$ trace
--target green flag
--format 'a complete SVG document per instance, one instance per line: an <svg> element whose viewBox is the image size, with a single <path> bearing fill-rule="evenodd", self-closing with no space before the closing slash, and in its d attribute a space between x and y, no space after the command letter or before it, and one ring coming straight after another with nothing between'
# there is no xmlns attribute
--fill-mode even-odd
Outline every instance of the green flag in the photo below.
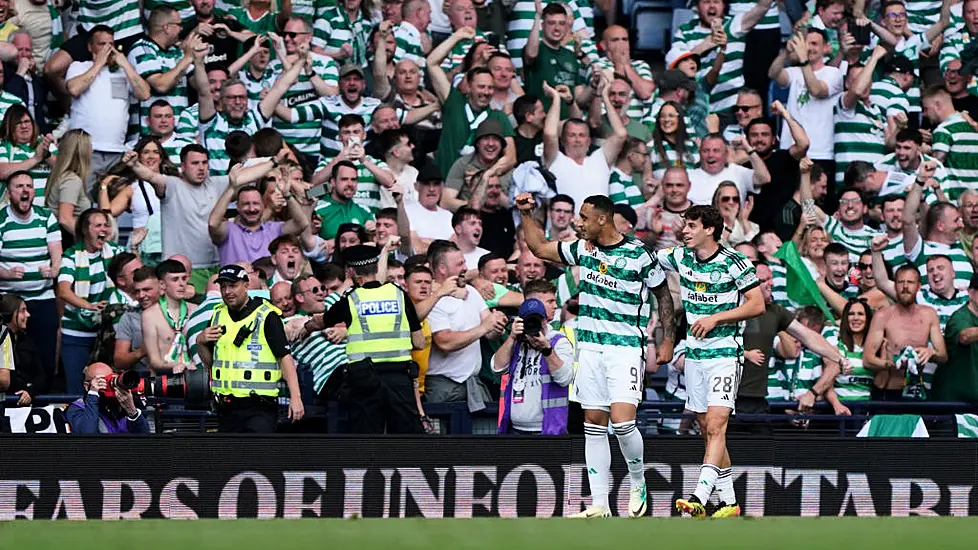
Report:
<svg viewBox="0 0 978 550"><path fill-rule="evenodd" d="M782 261L786 269L786 282L788 296L793 302L804 306L814 305L820 308L825 315L827 323L834 323L835 319L830 308L819 291L817 286L794 243L790 241L785 244L775 253L775 257Z"/></svg>

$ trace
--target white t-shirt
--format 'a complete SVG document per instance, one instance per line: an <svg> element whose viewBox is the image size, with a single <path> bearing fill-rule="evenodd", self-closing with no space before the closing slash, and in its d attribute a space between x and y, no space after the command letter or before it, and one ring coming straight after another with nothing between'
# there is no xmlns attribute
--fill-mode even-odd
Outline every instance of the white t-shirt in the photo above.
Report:
<svg viewBox="0 0 978 550"><path fill-rule="evenodd" d="M716 175L707 174L702 168L697 168L687 173L691 184L687 197L692 203L699 205L712 205L713 196L720 184L725 181L731 181L736 184L740 193L741 204L744 204L748 193L754 190L753 179L753 170L736 164L727 164L729 165Z"/></svg>
<svg viewBox="0 0 978 550"><path fill-rule="evenodd" d="M452 223L452 213L439 206L433 211L427 209L418 202L405 204L405 209L412 230L416 232L420 238L432 240L437 239L450 240L454 233Z"/></svg>
<svg viewBox="0 0 978 550"><path fill-rule="evenodd" d="M476 247L473 251L463 254L466 262L466 268L469 270L477 270L479 261L484 255L489 253L489 251L480 247Z"/></svg>
<svg viewBox="0 0 978 550"><path fill-rule="evenodd" d="M92 151L120 153L125 152L125 142L129 116L129 107L131 92L131 86L124 71L120 69L114 72L106 68L99 72L90 88L78 98L73 98L71 113L69 120L69 129L82 129L91 134ZM93 61L71 62L65 77L66 81L85 73L93 66Z"/></svg>
<svg viewBox="0 0 978 550"><path fill-rule="evenodd" d="M465 300L448 296L441 298L430 312L428 318L430 329L432 334L445 330L464 332L477 327L481 322L481 313L488 309L483 299L473 286L468 286ZM480 340L475 340L464 348L451 352L444 352L432 343L427 375L439 375L447 377L460 384L480 371L482 360Z"/></svg>
<svg viewBox="0 0 978 550"><path fill-rule="evenodd" d="M556 178L557 193L569 195L575 202L575 213L579 212L581 206L586 198L593 195L608 195L611 168L608 164L603 148L599 148L588 156L581 166L559 151L549 168Z"/></svg>
<svg viewBox="0 0 978 550"><path fill-rule="evenodd" d="M844 74L837 67L825 66L814 72L817 79L825 83L830 90L827 98L816 98L808 92L801 67L791 67L786 69L790 79L787 107L790 114L805 130L809 137L810 143L807 156L812 159L827 160L834 160L834 126L832 122L838 94L842 93L844 88ZM786 123L782 128L780 139L781 148L787 150L794 144L789 127Z"/></svg>

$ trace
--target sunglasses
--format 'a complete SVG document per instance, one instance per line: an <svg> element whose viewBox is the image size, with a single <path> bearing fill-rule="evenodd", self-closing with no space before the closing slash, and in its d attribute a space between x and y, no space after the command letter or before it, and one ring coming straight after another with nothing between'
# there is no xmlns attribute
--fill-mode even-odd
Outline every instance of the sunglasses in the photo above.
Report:
<svg viewBox="0 0 978 550"><path fill-rule="evenodd" d="M758 108L762 105L758 104L756 105L736 105L735 108L736 111L744 112L748 112L751 109Z"/></svg>
<svg viewBox="0 0 978 550"><path fill-rule="evenodd" d="M857 266L860 270L867 270L872 268L872 264L860 263L858 263Z"/></svg>
<svg viewBox="0 0 978 550"><path fill-rule="evenodd" d="M328 290L325 286L314 286L304 291L304 292L309 293L313 293L313 294L321 292Z"/></svg>
<svg viewBox="0 0 978 550"><path fill-rule="evenodd" d="M720 202L723 203L727 203L731 202L736 203L740 203L740 201L739 196L724 196L720 197Z"/></svg>
<svg viewBox="0 0 978 550"><path fill-rule="evenodd" d="M313 34L310 32L301 31L297 32L291 31L287 31L282 33L285 38L289 38L294 39L301 35L306 35Z"/></svg>

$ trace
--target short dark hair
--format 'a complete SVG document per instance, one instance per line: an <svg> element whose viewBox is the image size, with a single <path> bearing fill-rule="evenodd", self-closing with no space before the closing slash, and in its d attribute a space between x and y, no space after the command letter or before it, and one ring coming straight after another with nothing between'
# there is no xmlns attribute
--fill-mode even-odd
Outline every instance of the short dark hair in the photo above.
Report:
<svg viewBox="0 0 978 550"><path fill-rule="evenodd" d="M466 82L471 84L475 77L482 74L492 75L491 71L485 67L476 67L469 70L466 74Z"/></svg>
<svg viewBox="0 0 978 550"><path fill-rule="evenodd" d="M433 275L432 271L426 266L422 264L416 264L412 265L405 265L405 279L416 273L424 273L430 276L434 276Z"/></svg>
<svg viewBox="0 0 978 550"><path fill-rule="evenodd" d="M365 128L366 126L364 119L361 115L352 113L341 116L337 123L337 128L341 129L358 124Z"/></svg>
<svg viewBox="0 0 978 550"><path fill-rule="evenodd" d="M521 96L514 101L512 109L513 109L513 115L518 125L526 122L526 116L534 111L536 103L541 100L536 95L527 93Z"/></svg>
<svg viewBox="0 0 978 550"><path fill-rule="evenodd" d="M199 153L204 155L209 159L209 153L207 149L201 145L196 143L192 143L187 145L182 148L180 154L180 158L181 162L185 162L187 156L191 153Z"/></svg>
<svg viewBox="0 0 978 550"><path fill-rule="evenodd" d="M319 282L314 275L310 274L301 274L293 280L291 287L291 295L294 297L302 293L301 288L301 283L307 280L311 279L315 279Z"/></svg>
<svg viewBox="0 0 978 550"><path fill-rule="evenodd" d="M866 161L856 160L849 163L845 170L843 182L845 187L852 187L858 183L863 181L875 170L874 165Z"/></svg>
<svg viewBox="0 0 978 550"><path fill-rule="evenodd" d="M923 136L918 130L909 128L901 129L896 135L895 142L912 141L920 147L923 143Z"/></svg>
<svg viewBox="0 0 978 550"><path fill-rule="evenodd" d="M289 235L282 235L272 240L268 246L268 250L271 255L274 255L281 246L287 244L291 244L300 248L301 251L301 244L297 236Z"/></svg>
<svg viewBox="0 0 978 550"><path fill-rule="evenodd" d="M590 135L590 127L588 123L581 118L571 117L566 120L561 130L560 139L564 139L568 127L572 124L579 125L583 126L588 129Z"/></svg>
<svg viewBox="0 0 978 550"><path fill-rule="evenodd" d="M827 244L824 250L824 256L832 255L839 256L845 256L848 261L849 253L845 246L838 242L833 242L828 244Z"/></svg>
<svg viewBox="0 0 978 550"><path fill-rule="evenodd" d="M775 133L776 123L774 119L769 117L760 117L752 120L748 123L745 129L745 134L749 134L749 133L754 126L763 125L768 126L771 130L773 135Z"/></svg>
<svg viewBox="0 0 978 550"><path fill-rule="evenodd" d="M905 201L905 197L897 194L890 194L892 195L887 195L881 198L881 203L884 209L888 203L895 202L899 200L901 201Z"/></svg>
<svg viewBox="0 0 978 550"><path fill-rule="evenodd" d="M355 164L348 160L343 160L336 163L331 170L330 179L335 181L338 176L339 169L345 167L353 170L359 174L359 172Z"/></svg>
<svg viewBox="0 0 978 550"><path fill-rule="evenodd" d="M427 252L428 258L428 263L433 271L438 266L442 264L447 253L460 250L455 242L439 239L434 241L430 244Z"/></svg>
<svg viewBox="0 0 978 550"><path fill-rule="evenodd" d="M255 152L255 156L259 158L274 156L280 152L284 145L284 141L280 133L276 130L272 128L263 128L254 134L251 139Z"/></svg>
<svg viewBox="0 0 978 550"><path fill-rule="evenodd" d="M384 208L378 211L377 215L375 217L376 220L384 219L388 219L392 220L397 224L398 216L398 212L397 208L390 207L392 208Z"/></svg>
<svg viewBox="0 0 978 550"><path fill-rule="evenodd" d="M224 142L226 151L232 165L241 162L251 149L253 144L251 136L246 132L239 130L235 130L227 134Z"/></svg>
<svg viewBox="0 0 978 550"><path fill-rule="evenodd" d="M330 262L323 265L318 275L320 280L324 282L336 279L340 281L344 281L346 277L345 271L342 267L335 263Z"/></svg>
<svg viewBox="0 0 978 550"><path fill-rule="evenodd" d="M541 14L545 17L549 15L562 15L567 16L568 14L567 10L564 8L563 4L558 2L554 3L550 3L545 6Z"/></svg>
<svg viewBox="0 0 978 550"><path fill-rule="evenodd" d="M426 264L428 260L427 256L423 254L416 254L407 258L404 263L406 269L408 270L415 266L419 266L428 267Z"/></svg>
<svg viewBox="0 0 978 550"><path fill-rule="evenodd" d="M866 197L864 193L859 189L853 186L846 186L841 190L839 194L839 198L848 193L853 193L857 194L861 202L866 206ZM855 162L860 162L859 160Z"/></svg>
<svg viewBox="0 0 978 550"><path fill-rule="evenodd" d="M604 214L610 217L614 215L614 204L611 199L604 195L593 195L586 198L583 202L584 205L591 205L594 210L601 214Z"/></svg>
<svg viewBox="0 0 978 550"><path fill-rule="evenodd" d="M829 42L828 33L824 29L812 27L809 27L807 32L810 34L812 33L819 34L822 38L825 43ZM834 2L845 2L845 0L829 0L830 4Z"/></svg>
<svg viewBox="0 0 978 550"><path fill-rule="evenodd" d="M469 217L481 218L480 214L473 208L466 206L460 208L453 214L451 222L453 228L459 226Z"/></svg>
<svg viewBox="0 0 978 550"><path fill-rule="evenodd" d="M149 113L155 108L167 107L173 110L173 106L167 101L163 99L157 99L151 104L149 108Z"/></svg>
<svg viewBox="0 0 978 550"><path fill-rule="evenodd" d="M554 204L560 202L570 204L572 209L576 209L576 204L574 199L568 195L564 194L557 194L549 200L549 205L548 209L553 207Z"/></svg>
<svg viewBox="0 0 978 550"><path fill-rule="evenodd" d="M940 201L932 205L927 212L926 219L926 226L928 231L933 231L936 225L936 224L948 209L957 211L956 207L952 203Z"/></svg>
<svg viewBox="0 0 978 550"><path fill-rule="evenodd" d="M713 234L714 240L718 241L721 239L724 226L723 218L718 209L710 205L694 205L687 210L685 216L685 220L695 220L700 221L704 228L709 228L713 230Z"/></svg>
<svg viewBox="0 0 978 550"><path fill-rule="evenodd" d="M33 181L33 177L28 171L24 170L17 170L8 176L7 180L8 184L14 180L14 179L19 177L26 176Z"/></svg>
<svg viewBox="0 0 978 550"><path fill-rule="evenodd" d="M187 273L186 266L182 263L176 260L171 259L167 259L156 266L155 271L157 277L161 280L168 274L183 274Z"/></svg>
<svg viewBox="0 0 978 550"><path fill-rule="evenodd" d="M139 258L136 255L130 252L124 251L118 253L111 259L107 268L106 273L110 280L118 286L118 278L123 268L131 262ZM10 179L14 178L12 175Z"/></svg>
<svg viewBox="0 0 978 550"><path fill-rule="evenodd" d="M485 265L492 261L499 260L507 260L502 255L491 252L483 255L479 258L477 267L481 271L485 266Z"/></svg>
<svg viewBox="0 0 978 550"><path fill-rule="evenodd" d="M807 321L815 325L824 326L825 322L825 316L822 310L816 306L807 306L800 308L796 314L796 318L800 321Z"/></svg>
<svg viewBox="0 0 978 550"><path fill-rule="evenodd" d="M406 137L410 140L409 134L403 129L398 128L396 129L390 129L383 132L377 137L379 144L379 150L384 155L388 154L393 148L400 144L401 140Z"/></svg>
<svg viewBox="0 0 978 550"><path fill-rule="evenodd" d="M133 283L138 283L143 282L147 280L154 279L158 279L155 268L148 266L143 266L133 272Z"/></svg>
<svg viewBox="0 0 978 550"><path fill-rule="evenodd" d="M545 279L536 279L527 282L523 288L523 295L528 296L532 294L556 294L557 288L552 282Z"/></svg>
<svg viewBox="0 0 978 550"><path fill-rule="evenodd" d="M114 30L110 27L103 24L99 24L91 28L88 32L89 36L88 39L88 43L91 44L94 42L95 36L98 33L106 33L114 37Z"/></svg>

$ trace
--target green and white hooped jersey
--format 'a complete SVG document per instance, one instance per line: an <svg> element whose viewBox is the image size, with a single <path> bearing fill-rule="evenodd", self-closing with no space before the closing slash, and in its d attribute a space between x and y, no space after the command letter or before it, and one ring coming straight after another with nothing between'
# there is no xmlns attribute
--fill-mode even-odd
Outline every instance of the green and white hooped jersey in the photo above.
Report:
<svg viewBox="0 0 978 550"><path fill-rule="evenodd" d="M246 68L241 69L237 74L237 78L245 85L247 93L249 105L249 109L254 109L258 107L261 99L261 94L264 89L269 89L273 87L278 75L270 67L266 67L266 69L261 76L257 78L253 77L250 71Z"/></svg>
<svg viewBox="0 0 978 550"><path fill-rule="evenodd" d="M619 244L606 247L595 247L590 251L583 240L559 243L558 250L562 263L569 266L580 265L580 310L577 322L577 338L581 349L604 350L614 353L614 348L624 347L643 350L647 340L646 332L653 300L651 289L665 283L665 275L654 253L637 240L624 238Z"/></svg>
<svg viewBox="0 0 978 550"><path fill-rule="evenodd" d="M716 84L710 93L711 112L720 112L735 107L737 94L745 85L743 70L746 33L742 26L743 15L724 18L723 28L728 37L724 60ZM702 25L698 17L679 27L673 37L672 47L682 51L690 51L712 33L711 28ZM698 80L703 80L712 66L718 50L714 48L704 55L697 76Z"/></svg>
<svg viewBox="0 0 978 550"><path fill-rule="evenodd" d="M882 233L866 225L857 230L852 230L847 228L838 220L832 216L826 216L823 225L826 231L833 241L841 243L845 247L849 254L849 259L851 264L857 263L860 255L865 251L871 248L872 239L877 235Z"/></svg>
<svg viewBox="0 0 978 550"><path fill-rule="evenodd" d="M164 74L174 69L183 57L183 50L175 45L165 50L149 38L143 38L136 42L128 55L128 60L143 79L159 74ZM129 123L137 127L129 129L131 135L143 134L148 132L148 119L150 107L154 102L161 99L167 101L173 109L175 117L179 117L183 110L188 107L188 77L193 71L193 64L182 74L175 85L168 93L158 94L152 91L149 98L139 104L138 118Z"/></svg>
<svg viewBox="0 0 978 550"><path fill-rule="evenodd" d="M769 263L768 265L772 273L772 298L774 302L789 310L794 310L796 307L789 298L787 292L787 268L782 264Z"/></svg>
<svg viewBox="0 0 978 550"><path fill-rule="evenodd" d="M841 374L837 377L834 388L839 400L870 400L875 373L863 367L863 350L861 346L854 345L855 350L849 351L839 339L838 346L839 350L845 355L853 369L852 374Z"/></svg>
<svg viewBox="0 0 978 550"><path fill-rule="evenodd" d="M698 320L720 312L733 310L743 302L743 294L759 285L754 266L741 254L721 245L711 258L701 261L696 256L694 250L686 247L677 247L659 251L656 257L664 270L679 272L681 298L685 309L688 326L692 327ZM739 361L743 354L743 338L744 322L719 324L702 339L687 334L687 361Z"/></svg>
<svg viewBox="0 0 978 550"><path fill-rule="evenodd" d="M845 94L840 94L834 109L834 154L836 169L835 182L844 182L844 175L849 163L858 160L874 163L881 160L886 155L885 134L886 117L878 105L871 103L867 105L857 100L852 109L846 109L843 104Z"/></svg>
<svg viewBox="0 0 978 550"><path fill-rule="evenodd" d="M956 111L937 127L932 134L932 153L941 153L945 155L943 163L948 173L947 187L945 191L949 200L956 203L960 195L967 189L978 189L978 134L964 118Z"/></svg>
<svg viewBox="0 0 978 550"><path fill-rule="evenodd" d="M945 255L951 259L954 272L954 287L958 289L968 289L974 270L973 266L961 245L959 240L950 245L929 241L918 238L916 245L906 255L907 259L917 265L921 276L921 284L927 284L926 261L932 255Z"/></svg>
<svg viewBox="0 0 978 550"><path fill-rule="evenodd" d="M50 210L34 205L29 219L24 221L16 217L8 204L0 210L0 267L7 269L18 267L24 267L24 276L18 280L0 280L0 292L16 294L25 300L47 300L55 298L54 282L41 276L40 268L52 265L52 259L48 249L48 243L61 242L61 230L55 217Z"/></svg>
<svg viewBox="0 0 978 550"><path fill-rule="evenodd" d="M909 0L905 2L905 7L908 17L908 26L913 33L924 33L938 21L942 4L941 0Z"/></svg>
<svg viewBox="0 0 978 550"><path fill-rule="evenodd" d="M292 122L284 121L276 117L272 123L272 127L280 133L285 141L293 145L303 154L316 155L320 146L321 126L319 120L304 120L300 122ZM293 109L318 102L320 98L310 81L310 76L303 71L296 82L283 97L282 102L288 107ZM328 56L312 53L313 61L313 71L329 86L338 87L338 67L335 61ZM268 66L275 74L275 81L282 76L282 64L280 60L273 60Z"/></svg>
<svg viewBox="0 0 978 550"><path fill-rule="evenodd" d="M644 101L637 97L633 92L626 115L631 119L637 121L641 120L646 113L650 105L650 101ZM588 68L585 81L590 83L594 68L604 70L613 71L613 65L609 59L605 57L596 57ZM633 68L638 75L644 79L649 80L653 80L653 75L650 67L647 62L640 60L633 60L631 63ZM691 126L687 125L687 131L691 131Z"/></svg>
<svg viewBox="0 0 978 550"><path fill-rule="evenodd" d="M199 103L195 103L184 110L177 118L175 125L174 134L184 141L196 142L200 141L199 107Z"/></svg>
<svg viewBox="0 0 978 550"><path fill-rule="evenodd" d="M947 184L948 177L947 170L941 162L931 156L922 153L917 169L905 169L900 166L894 153L890 153L875 163L875 170L887 173L887 177L877 194L877 197L885 197L891 195L897 195L905 198L910 189L915 183L920 165L924 162L936 162L937 167L933 176L939 183L946 194L952 190ZM928 205L932 205L939 201L936 194L928 187L924 192L924 200Z"/></svg>
<svg viewBox="0 0 978 550"><path fill-rule="evenodd" d="M366 128L370 126L373 112L380 103L378 99L364 96L358 105L350 107L340 96L319 98L315 101L292 107L292 123L303 123L314 121L321 125L321 132L319 154L321 158L333 158L341 151L342 147L338 136L339 132L338 121L344 114L357 114L363 117Z"/></svg>
<svg viewBox="0 0 978 550"><path fill-rule="evenodd" d="M789 399L797 399L813 387L822 374L822 358L808 349L802 348L802 352L797 359L787 362L786 371L787 388ZM820 333L832 346L838 346L838 329L833 326L826 326Z"/></svg>
<svg viewBox="0 0 978 550"><path fill-rule="evenodd" d="M229 133L236 130L244 131L250 135L267 126L269 122L261 113L259 109L254 109L246 112L241 121L234 123L227 118L223 113L219 112L209 121L201 123L200 128L201 140L209 152L210 177L227 175L230 159L225 147L225 141Z"/></svg>
<svg viewBox="0 0 978 550"><path fill-rule="evenodd" d="M361 163L354 161L357 167L358 177L358 184L356 193L353 199L354 202L375 216L376 216L381 207L381 201L380 186L377 182L375 176ZM388 165L382 160L376 159L367 155L367 159L373 162L377 167L385 170L389 170ZM333 160L332 158L320 157L319 162L316 168L317 172L323 169Z"/></svg>
<svg viewBox="0 0 978 550"><path fill-rule="evenodd" d="M610 175L608 197L616 204L625 204L634 207L644 203L644 198L640 189L634 182L632 176L624 172L617 167L613 167Z"/></svg>
<svg viewBox="0 0 978 550"><path fill-rule="evenodd" d="M883 259L894 269L908 261L906 257L903 242L903 234L901 233L895 237L891 237L887 246L883 251Z"/></svg>
<svg viewBox="0 0 978 550"><path fill-rule="evenodd" d="M753 29L757 30L780 29L780 19L778 3L773 1L771 6ZM746 0L729 0L729 14L732 16L745 14L756 6L757 2Z"/></svg>
<svg viewBox="0 0 978 550"><path fill-rule="evenodd" d="M943 333L948 320L953 313L968 303L968 293L964 290L956 289L952 297L946 299L933 292L928 285L923 285L918 293L916 297L916 303L920 305L924 305L932 308L936 311L938 316L941 330Z"/></svg>
<svg viewBox="0 0 978 550"><path fill-rule="evenodd" d="M144 31L140 22L139 0L87 0L79 4L77 18L78 25L88 31L97 25L106 25L114 30L114 37L116 41L136 35Z"/></svg>
<svg viewBox="0 0 978 550"><path fill-rule="evenodd" d="M767 393L766 399L770 401L789 400L786 359L778 356L773 356L768 360ZM779 339L778 335L775 338L775 346L777 346Z"/></svg>
<svg viewBox="0 0 978 550"><path fill-rule="evenodd" d="M30 160L34 155L37 148L26 144L15 144L8 141L0 141L0 162L13 163L18 163ZM50 173L50 165L46 162L41 162L27 172L32 176L35 197L32 204L37 207L45 207L45 189ZM0 197L6 198L7 181L3 179L0 183ZM57 146L52 143L49 150L53 155L57 155Z"/></svg>

